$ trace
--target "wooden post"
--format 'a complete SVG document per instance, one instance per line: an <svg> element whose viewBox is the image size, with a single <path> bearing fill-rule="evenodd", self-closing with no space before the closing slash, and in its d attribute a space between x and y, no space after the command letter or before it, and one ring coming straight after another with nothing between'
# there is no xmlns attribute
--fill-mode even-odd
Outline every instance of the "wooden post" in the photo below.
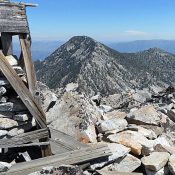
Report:
<svg viewBox="0 0 175 175"><path fill-rule="evenodd" d="M12 55L13 53L12 38L12 34L8 33L1 33L1 38L2 44L3 52L5 56Z"/></svg>
<svg viewBox="0 0 175 175"><path fill-rule="evenodd" d="M27 37L27 34L20 34L19 36L21 47L22 54L26 71L28 83L29 89L35 100L38 104L40 107L40 95L37 86L37 81L35 72L34 67L32 60L31 51L31 42L30 38ZM50 145L43 145L45 146L41 146L42 150L42 157L46 157L52 155ZM49 138L43 138L45 139L40 139L40 142L48 142L49 140ZM44 118L44 121L46 121L46 118ZM46 125L47 127L47 123L45 123ZM39 128L40 128L39 124L38 127ZM44 115L43 117L45 117Z"/></svg>

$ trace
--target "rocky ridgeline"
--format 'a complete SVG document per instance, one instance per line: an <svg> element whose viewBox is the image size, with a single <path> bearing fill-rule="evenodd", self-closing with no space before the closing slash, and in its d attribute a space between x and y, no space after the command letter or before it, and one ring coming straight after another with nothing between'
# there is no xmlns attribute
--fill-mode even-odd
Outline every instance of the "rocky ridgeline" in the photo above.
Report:
<svg viewBox="0 0 175 175"><path fill-rule="evenodd" d="M36 124L33 120L32 122L32 117L27 109L20 99L19 97L11 86L10 84L2 73L1 71L0 74L0 138L3 143L3 139L10 138L11 138L18 135L28 131ZM12 56L6 56L6 59L25 83L26 83L26 81L25 74L23 70L18 64L18 60ZM1 162L0 163L0 172L7 170L11 165L7 163ZM0 157L2 161L2 156L0 156Z"/></svg>
<svg viewBox="0 0 175 175"><path fill-rule="evenodd" d="M112 171L115 172L138 172L150 175L162 175L175 174L175 94L175 89L172 87L167 87L165 90L157 86L152 86L149 88L141 90L132 90L127 93L111 95L103 98L99 95L90 98L83 94L79 94L76 90L79 85L71 83L65 89L57 90L59 93L59 98L55 93L50 91L46 86L40 85L42 93L43 106L45 110L49 127L55 128L75 137L79 140L87 144L99 144L106 143L110 148L113 155L106 158L101 158L91 163L89 172L79 172L79 174L98 174L97 171L101 174L107 174Z"/></svg>

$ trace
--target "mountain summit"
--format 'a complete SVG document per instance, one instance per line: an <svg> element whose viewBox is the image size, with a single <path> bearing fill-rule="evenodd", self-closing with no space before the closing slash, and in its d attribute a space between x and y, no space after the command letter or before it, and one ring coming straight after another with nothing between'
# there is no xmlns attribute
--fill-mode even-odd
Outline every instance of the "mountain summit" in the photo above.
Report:
<svg viewBox="0 0 175 175"><path fill-rule="evenodd" d="M93 95L98 92L105 95L113 94L118 92L125 91L135 88L148 86L149 83L154 83L158 81L162 81L166 82L175 80L175 78L172 76L175 68L175 59L174 55L165 52L156 48L150 49L149 50L132 54L126 54L120 53L96 41L89 37L85 36L75 36L66 43L59 48L52 54L42 62L36 62L37 75L39 80L45 83L51 88L65 87L69 83L73 82L78 83L79 87L79 91L83 91L90 95Z"/></svg>

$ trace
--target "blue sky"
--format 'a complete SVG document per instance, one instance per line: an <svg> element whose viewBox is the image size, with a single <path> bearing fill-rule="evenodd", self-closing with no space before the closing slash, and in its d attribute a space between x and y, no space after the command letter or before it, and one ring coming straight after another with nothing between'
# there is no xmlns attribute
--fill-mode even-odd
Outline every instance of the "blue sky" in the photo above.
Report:
<svg viewBox="0 0 175 175"><path fill-rule="evenodd" d="M86 35L100 41L111 42L126 41L146 39L175 39L175 0L24 0L21 2L25 2L36 3L40 5L35 8L27 8L28 16L32 35L35 40L66 40L70 38L75 35Z"/></svg>

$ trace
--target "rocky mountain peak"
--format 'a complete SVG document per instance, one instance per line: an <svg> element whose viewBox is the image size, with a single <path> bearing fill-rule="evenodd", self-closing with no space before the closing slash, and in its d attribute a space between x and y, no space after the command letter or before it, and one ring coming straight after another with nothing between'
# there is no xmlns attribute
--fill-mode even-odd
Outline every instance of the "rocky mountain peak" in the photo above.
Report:
<svg viewBox="0 0 175 175"><path fill-rule="evenodd" d="M155 48L151 48L145 51L142 51L147 54L154 55L164 56L171 55L171 54L162 49L154 47Z"/></svg>
<svg viewBox="0 0 175 175"><path fill-rule="evenodd" d="M51 88L65 88L67 84L72 83L78 83L79 91L84 92L90 96L91 96L99 92L104 95L107 95L130 90L134 88L141 88L148 87L148 85L165 82L174 82L175 56L171 54L161 50L157 48L153 48L142 52L126 54L124 53L120 53L100 43L89 37L85 36L75 36L66 43L59 48L52 54L48 58L41 62L36 65L38 79L44 83L45 83Z"/></svg>

